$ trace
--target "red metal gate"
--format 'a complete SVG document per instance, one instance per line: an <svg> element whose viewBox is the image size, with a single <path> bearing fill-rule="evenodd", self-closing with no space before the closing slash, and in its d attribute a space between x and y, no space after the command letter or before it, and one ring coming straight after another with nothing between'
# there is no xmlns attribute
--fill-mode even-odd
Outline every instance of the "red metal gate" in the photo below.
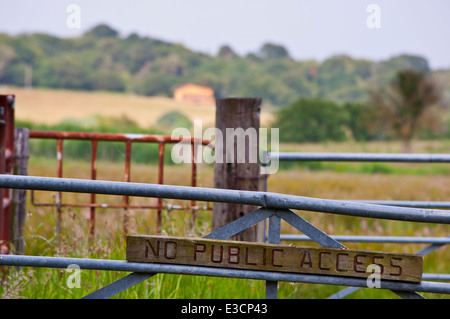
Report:
<svg viewBox="0 0 450 319"><path fill-rule="evenodd" d="M63 177L63 144L65 140L86 140L91 142L91 179L95 180L97 176L97 150L98 142L125 142L125 160L124 181L130 182L130 172L132 143L158 143L159 147L158 170L158 184L164 184L164 152L166 144L173 144L181 142L186 143L190 143L192 148L192 159L191 186L197 186L197 165L193 158L199 145L212 145L210 140L201 139L190 137L176 137L157 135L130 134L92 133L78 132L30 131L30 138L39 139L54 139L57 143L57 177ZM157 198L157 205L130 205L129 196L123 196L123 204L119 205L107 205L96 202L96 194L90 194L90 203L64 203L62 200L62 193L58 192L56 203L36 203L33 191L30 196L32 204L38 206L52 206L57 208L58 220L58 229L61 222L61 213L63 207L86 207L90 208L90 234L93 235L95 230L95 216L96 208L100 207L105 208L120 208L124 209L124 230L127 234L128 209L133 208L157 209L157 233L161 233L161 224L162 222L161 213L164 207L162 198ZM191 201L189 206L180 206L172 207L172 209L188 209L195 210L201 208L196 206L196 201ZM211 209L208 204L203 209Z"/></svg>
<svg viewBox="0 0 450 319"><path fill-rule="evenodd" d="M13 170L14 156L14 107L15 95L0 95L0 174L12 174ZM11 191L8 189L0 189L0 197L1 201L0 206L0 253L5 254L9 253L9 243L11 239L12 208Z"/></svg>

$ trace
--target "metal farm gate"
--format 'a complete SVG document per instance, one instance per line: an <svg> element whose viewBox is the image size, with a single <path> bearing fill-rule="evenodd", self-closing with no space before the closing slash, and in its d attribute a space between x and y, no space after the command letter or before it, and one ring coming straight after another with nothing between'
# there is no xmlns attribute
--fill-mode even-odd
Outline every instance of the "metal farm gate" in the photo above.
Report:
<svg viewBox="0 0 450 319"><path fill-rule="evenodd" d="M291 209L365 217L417 222L450 224L450 215L449 211L386 206L346 201L328 200L264 192L256 192L181 186L102 181L56 178L0 175L0 187L16 189L28 189L52 191L92 193L127 196L157 197L161 198L237 203L256 206L261 208L203 237L213 239L226 239L268 218L268 243L280 243L280 224L283 219L314 241L324 247L345 248L342 244L313 225L291 210ZM88 298L108 298L158 273L165 273L254 279L266 281L266 298L277 298L277 281L283 281L338 285L361 288L367 287L367 280L359 278L352 278L328 275L317 275L268 271L261 271L152 263L141 263L113 260L98 260L78 258L1 255L0 265L67 268L70 264L77 264L83 269L109 270L131 272L131 274L85 297ZM394 282L387 280L381 280L381 289L388 289L404 298L423 298L418 292L450 293L450 284L428 280L449 280L449 275L423 274L422 281L417 283ZM447 242L432 245L417 253L425 254L442 246Z"/></svg>

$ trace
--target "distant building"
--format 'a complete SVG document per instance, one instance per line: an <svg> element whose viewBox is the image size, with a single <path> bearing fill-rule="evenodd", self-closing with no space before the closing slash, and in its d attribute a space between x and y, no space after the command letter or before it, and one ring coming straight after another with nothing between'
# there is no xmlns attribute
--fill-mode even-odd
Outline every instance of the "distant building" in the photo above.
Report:
<svg viewBox="0 0 450 319"><path fill-rule="evenodd" d="M183 102L199 104L213 104L215 100L214 97L214 92L211 88L194 84L187 83L189 84L184 84L177 87L174 91L174 98L176 101Z"/></svg>

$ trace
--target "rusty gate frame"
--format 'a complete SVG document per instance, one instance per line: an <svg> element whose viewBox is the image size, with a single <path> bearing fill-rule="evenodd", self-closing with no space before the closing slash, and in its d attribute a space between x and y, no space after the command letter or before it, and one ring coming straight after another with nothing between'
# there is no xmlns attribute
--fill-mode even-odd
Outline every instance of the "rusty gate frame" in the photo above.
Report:
<svg viewBox="0 0 450 319"><path fill-rule="evenodd" d="M185 143L191 144L191 182L190 186L197 187L197 164L195 160L195 156L199 146L213 147L213 143L210 140L193 137L177 137L160 135L142 134L93 133L87 132L66 132L44 131L29 131L29 137L33 139L51 139L56 140L57 146L57 178L63 178L63 169L64 149L63 144L65 140L91 141L91 180L96 180L97 174L97 152L98 142L125 142L125 163L124 182L131 182L131 159L132 143L158 143L158 184L164 184L164 153L166 144ZM90 235L93 236L95 232L95 220L96 208L124 208L124 219L123 228L125 233L127 233L128 209L134 208L153 209L157 209L157 234L161 234L162 214L162 209L170 207L163 204L162 198L157 198L157 205L131 205L129 196L123 196L123 205L96 203L96 194L91 194L90 199L90 203L64 203L62 199L62 192L57 192L56 203L46 203L36 202L34 192L35 191L31 191L31 204L35 206L52 207L56 207L57 211L57 232L60 233L62 207L84 207L90 209ZM188 206L171 205L170 210L189 210L194 211L199 209L210 210L212 209L207 202L204 206L197 206L193 199Z"/></svg>
<svg viewBox="0 0 450 319"><path fill-rule="evenodd" d="M14 115L15 95L0 95L0 174L12 174L14 165ZM12 207L12 193L7 189L0 188L0 253L9 253L9 247L8 243L11 237Z"/></svg>

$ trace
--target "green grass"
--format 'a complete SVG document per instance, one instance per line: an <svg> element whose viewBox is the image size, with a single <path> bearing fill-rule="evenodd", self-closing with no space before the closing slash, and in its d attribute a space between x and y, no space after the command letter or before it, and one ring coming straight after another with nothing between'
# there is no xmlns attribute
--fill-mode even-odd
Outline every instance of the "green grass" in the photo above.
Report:
<svg viewBox="0 0 450 319"><path fill-rule="evenodd" d="M420 176L439 175L450 175L450 166L447 164L406 164L365 163L341 163L319 162L282 162L280 165L280 170L305 169L313 171L326 171L342 173L374 174L412 175Z"/></svg>

